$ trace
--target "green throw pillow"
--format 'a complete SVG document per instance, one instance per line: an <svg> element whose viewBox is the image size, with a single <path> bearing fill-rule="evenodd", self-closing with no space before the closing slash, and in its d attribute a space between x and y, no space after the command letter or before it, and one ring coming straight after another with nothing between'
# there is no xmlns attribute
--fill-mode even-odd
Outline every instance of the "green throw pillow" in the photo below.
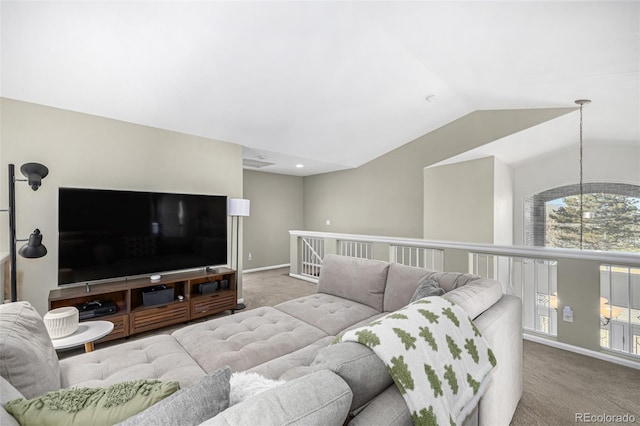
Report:
<svg viewBox="0 0 640 426"><path fill-rule="evenodd" d="M112 385L107 388L84 388L66 389L50 392L40 397L28 400L20 399L7 402L4 408L22 425L90 425L94 426L103 425L113 425L138 413L179 390L179 383L174 381L168 382L161 382L157 380L137 380Z"/></svg>

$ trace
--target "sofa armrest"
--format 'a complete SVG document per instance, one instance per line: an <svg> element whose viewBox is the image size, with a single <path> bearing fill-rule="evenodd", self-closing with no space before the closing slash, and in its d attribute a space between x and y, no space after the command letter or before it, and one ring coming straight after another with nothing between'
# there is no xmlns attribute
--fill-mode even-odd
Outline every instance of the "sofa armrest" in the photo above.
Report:
<svg viewBox="0 0 640 426"><path fill-rule="evenodd" d="M517 297L504 294L501 299L488 310L475 319L474 322L492 349L498 364L493 372L492 381L480 401L479 406L479 424L504 425L509 424L515 411L523 392L523 348L522 325L522 301Z"/></svg>
<svg viewBox="0 0 640 426"><path fill-rule="evenodd" d="M487 310L502 298L502 287L499 281L483 278L479 278L469 282L462 286L454 289L445 293L442 297L459 306L468 314L470 318L474 319Z"/></svg>
<svg viewBox="0 0 640 426"><path fill-rule="evenodd" d="M232 426L275 425L342 425L347 418L353 395L348 385L337 375L327 370L322 370L286 383L252 397L231 407L200 425L205 426Z"/></svg>

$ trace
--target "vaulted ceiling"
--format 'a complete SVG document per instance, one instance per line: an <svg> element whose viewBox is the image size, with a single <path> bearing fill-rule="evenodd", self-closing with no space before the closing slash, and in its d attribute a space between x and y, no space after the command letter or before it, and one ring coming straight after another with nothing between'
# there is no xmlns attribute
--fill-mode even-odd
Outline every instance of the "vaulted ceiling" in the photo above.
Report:
<svg viewBox="0 0 640 426"><path fill-rule="evenodd" d="M299 175L305 175L356 167L475 110L524 108L575 107L574 99L591 98L585 143L640 144L640 4L636 1L543 1L305 2L140 1L136 2L1 2L1 96L241 144L247 160L275 163L260 170ZM511 145L521 154L539 155L542 137L550 150L575 142L577 128L565 120L549 127L548 134L534 132L531 137L516 137Z"/></svg>

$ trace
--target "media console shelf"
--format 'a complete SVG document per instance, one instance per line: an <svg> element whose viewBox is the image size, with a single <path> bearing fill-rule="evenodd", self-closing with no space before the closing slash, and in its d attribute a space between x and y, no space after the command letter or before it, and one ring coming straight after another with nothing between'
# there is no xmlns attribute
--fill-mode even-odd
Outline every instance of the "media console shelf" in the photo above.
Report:
<svg viewBox="0 0 640 426"><path fill-rule="evenodd" d="M229 310L234 313L237 303L236 272L228 268L216 268L216 272L206 273L202 271L171 274L167 274L157 281L151 281L148 277L93 285L62 288L51 290L49 294L49 309L70 306L80 307L85 303L94 301L113 302L117 307L116 313L84 319L87 320L107 320L114 323L114 330L100 341L111 340L207 316ZM150 306L144 306L143 291L161 285L174 289L172 301ZM204 294L200 292L201 284L205 284Z"/></svg>

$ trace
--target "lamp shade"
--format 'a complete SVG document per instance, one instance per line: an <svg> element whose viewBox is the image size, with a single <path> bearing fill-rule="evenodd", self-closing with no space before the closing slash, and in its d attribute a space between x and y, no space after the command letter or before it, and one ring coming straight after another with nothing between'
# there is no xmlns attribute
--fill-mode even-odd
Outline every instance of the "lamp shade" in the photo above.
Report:
<svg viewBox="0 0 640 426"><path fill-rule="evenodd" d="M48 175L49 171L47 167L39 163L24 163L20 169L23 175L27 178L29 186L35 191L41 186L41 180Z"/></svg>
<svg viewBox="0 0 640 426"><path fill-rule="evenodd" d="M39 229L35 229L33 233L29 237L28 243L21 247L19 251L20 255L26 258L39 258L45 256L47 253L47 249L42 243L42 235Z"/></svg>
<svg viewBox="0 0 640 426"><path fill-rule="evenodd" d="M228 198L228 216L250 216L250 200L246 199L240 199Z"/></svg>

